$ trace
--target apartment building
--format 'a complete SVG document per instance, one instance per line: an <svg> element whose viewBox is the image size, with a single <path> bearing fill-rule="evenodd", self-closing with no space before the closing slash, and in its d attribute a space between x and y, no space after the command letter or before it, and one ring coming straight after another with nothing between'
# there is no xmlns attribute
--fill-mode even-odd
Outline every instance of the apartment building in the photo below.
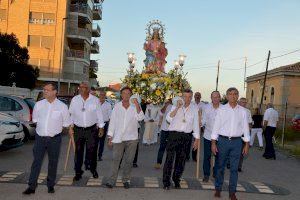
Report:
<svg viewBox="0 0 300 200"><path fill-rule="evenodd" d="M40 75L37 85L39 87L46 81L57 81L60 86L60 90L61 94L72 94L76 91L78 84L82 81L89 81L96 86L97 82L89 77L90 68L98 69L97 61L90 59L91 54L100 54L100 47L96 39L101 36L101 29L97 22L102 19L102 4L104 0L0 0L0 32L13 33L18 37L21 46L25 46L28 48L30 57L29 64L39 67L40 71Z"/></svg>

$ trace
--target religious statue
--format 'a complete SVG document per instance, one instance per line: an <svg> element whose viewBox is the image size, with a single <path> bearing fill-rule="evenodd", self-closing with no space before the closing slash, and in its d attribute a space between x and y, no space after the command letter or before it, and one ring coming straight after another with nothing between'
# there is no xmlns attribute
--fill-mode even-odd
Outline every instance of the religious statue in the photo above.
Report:
<svg viewBox="0 0 300 200"><path fill-rule="evenodd" d="M164 27L160 22L156 20L157 21L152 21L148 26L148 36L146 41L144 44L144 51L145 49L146 58L144 61L147 74L148 73L165 73L165 71L164 67L166 63L166 57L168 54L168 52L165 46L165 44L163 40L164 31Z"/></svg>

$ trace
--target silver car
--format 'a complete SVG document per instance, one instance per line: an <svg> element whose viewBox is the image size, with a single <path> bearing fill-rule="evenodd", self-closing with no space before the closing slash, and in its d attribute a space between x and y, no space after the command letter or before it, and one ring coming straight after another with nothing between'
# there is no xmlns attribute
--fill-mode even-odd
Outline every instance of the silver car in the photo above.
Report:
<svg viewBox="0 0 300 200"><path fill-rule="evenodd" d="M36 124L32 122L32 113L34 105L35 102L30 98L23 98L14 96L6 95L0 95L0 112L8 114L14 117L20 121L23 126L23 129L25 134L24 141L26 141L29 139L34 137L35 133Z"/></svg>
<svg viewBox="0 0 300 200"><path fill-rule="evenodd" d="M0 113L0 148L5 147L3 148L7 148L19 146L23 144L22 141L24 138L23 126L21 124L17 119L9 115L4 113Z"/></svg>

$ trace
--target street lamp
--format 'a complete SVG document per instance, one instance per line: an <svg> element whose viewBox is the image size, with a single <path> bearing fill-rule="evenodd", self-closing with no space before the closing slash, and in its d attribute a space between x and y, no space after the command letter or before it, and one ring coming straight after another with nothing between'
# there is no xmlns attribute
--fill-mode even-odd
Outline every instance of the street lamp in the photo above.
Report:
<svg viewBox="0 0 300 200"><path fill-rule="evenodd" d="M130 65L131 66L129 66L131 70L135 67L136 59L134 55L134 53L127 53L128 57L128 61Z"/></svg>
<svg viewBox="0 0 300 200"><path fill-rule="evenodd" d="M174 60L174 67L176 71L177 71L180 65L179 66L179 61L178 60Z"/></svg>
<svg viewBox="0 0 300 200"><path fill-rule="evenodd" d="M182 68L184 64L186 56L186 55L181 54L180 56L179 54L179 64L181 67Z"/></svg>

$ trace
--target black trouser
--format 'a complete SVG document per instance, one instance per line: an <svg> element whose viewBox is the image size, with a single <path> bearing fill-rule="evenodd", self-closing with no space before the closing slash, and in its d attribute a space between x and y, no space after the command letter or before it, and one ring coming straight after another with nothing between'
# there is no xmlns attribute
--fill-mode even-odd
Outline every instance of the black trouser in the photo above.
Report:
<svg viewBox="0 0 300 200"><path fill-rule="evenodd" d="M74 127L74 133L75 147L76 145L75 151L75 155L74 159L75 165L75 172L76 174L80 174L82 173L82 169L81 169L83 162L84 150L86 146L86 163L90 170L92 171L96 170L97 164L97 150L99 137L98 136L98 128L96 124L92 126L87 128L83 128L75 126Z"/></svg>
<svg viewBox="0 0 300 200"><path fill-rule="evenodd" d="M104 132L103 136L99 138L99 142L98 155L99 160L101 159L103 154L105 143L105 141L108 129L109 121L107 121L106 123L105 121Z"/></svg>
<svg viewBox="0 0 300 200"><path fill-rule="evenodd" d="M167 153L166 159L164 164L163 173L163 182L164 186L170 186L170 180L172 172L174 158L175 156L175 164L172 179L175 183L179 183L180 181L181 176L184 170L186 158L186 153L190 147L190 143L192 139L192 133L187 133L171 131L169 133L168 141L166 149Z"/></svg>
<svg viewBox="0 0 300 200"><path fill-rule="evenodd" d="M263 155L266 158L275 158L275 152L272 139L275 133L276 129L277 128L273 127L267 126L264 133L265 140L266 142L265 151Z"/></svg>
<svg viewBox="0 0 300 200"><path fill-rule="evenodd" d="M162 162L163 156L167 145L167 141L169 133L169 131L167 131L161 130L160 137L160 145L157 157L157 163L161 164Z"/></svg>
<svg viewBox="0 0 300 200"><path fill-rule="evenodd" d="M49 163L48 161L48 167L47 186L52 188L55 184L56 176L57 172L57 168L59 157L61 142L61 135L59 134L54 137L42 137L37 134L35 136L35 141L33 149L33 153L34 159L31 167L31 171L29 180L28 184L31 190L32 189L36 189L38 179L42 165L43 160L46 150L48 154Z"/></svg>

